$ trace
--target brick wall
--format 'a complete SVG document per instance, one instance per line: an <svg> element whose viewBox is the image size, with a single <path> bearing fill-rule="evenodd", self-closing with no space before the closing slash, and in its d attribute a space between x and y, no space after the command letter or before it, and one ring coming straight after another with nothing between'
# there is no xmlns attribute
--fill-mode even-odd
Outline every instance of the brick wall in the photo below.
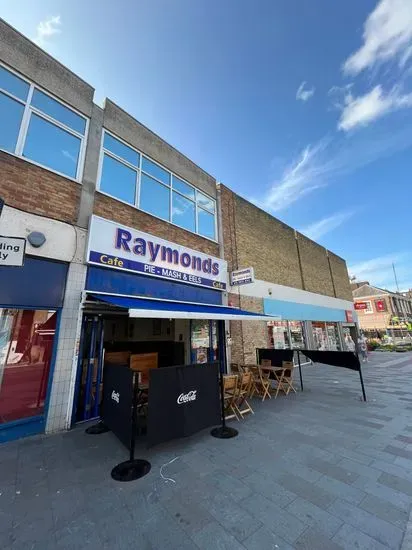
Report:
<svg viewBox="0 0 412 550"><path fill-rule="evenodd" d="M355 300L355 302L370 302L372 307L373 313L367 313L363 310L357 310L359 324L362 329L385 329L389 324L392 316L394 315L391 301L389 297L377 295L369 298L360 298ZM381 312L376 310L375 301L380 299L386 303L386 312Z"/></svg>
<svg viewBox="0 0 412 550"><path fill-rule="evenodd" d="M233 193L225 187L221 186L222 217L225 257L229 265L229 270L253 266L255 271L255 278L295 288L302 288L302 282L294 230L250 203Z"/></svg>
<svg viewBox="0 0 412 550"><path fill-rule="evenodd" d="M333 297L334 291L332 279L325 247L319 245L302 234L297 233L297 238L301 260L302 272L304 283L304 287L307 291Z"/></svg>
<svg viewBox="0 0 412 550"><path fill-rule="evenodd" d="M99 216L136 229L152 234L169 241L215 256L219 257L219 245L215 243L156 218L137 209L122 203L96 191L93 213Z"/></svg>
<svg viewBox="0 0 412 550"><path fill-rule="evenodd" d="M352 302L353 300L352 292L350 284L348 271L347 268L346 263L343 259L329 251L328 253L333 279L334 284L336 292L336 297L341 299L348 300Z"/></svg>
<svg viewBox="0 0 412 550"><path fill-rule="evenodd" d="M231 353L231 362L242 364L256 364L256 349L261 347L266 348L268 345L267 326L264 321L230 321L230 332L232 340ZM229 295L229 303L235 306L258 313L263 313L263 299L259 298L240 296L234 293Z"/></svg>
<svg viewBox="0 0 412 550"><path fill-rule="evenodd" d="M0 151L0 196L4 199L6 204L34 214L37 214L74 224L76 220L80 197L81 186L79 184L18 158Z"/></svg>

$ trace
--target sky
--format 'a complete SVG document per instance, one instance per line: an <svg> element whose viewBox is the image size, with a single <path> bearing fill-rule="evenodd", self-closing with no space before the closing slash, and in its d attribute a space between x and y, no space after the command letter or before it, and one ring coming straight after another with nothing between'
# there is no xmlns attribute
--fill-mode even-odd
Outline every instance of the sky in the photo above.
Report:
<svg viewBox="0 0 412 550"><path fill-rule="evenodd" d="M411 233L412 189L412 0L310 0L138 0L97 1L65 0L0 0L0 16L93 86L98 105L108 97L228 187L347 260L350 274L384 288L396 289L392 266L395 262L400 291L412 288L412 246Z"/></svg>

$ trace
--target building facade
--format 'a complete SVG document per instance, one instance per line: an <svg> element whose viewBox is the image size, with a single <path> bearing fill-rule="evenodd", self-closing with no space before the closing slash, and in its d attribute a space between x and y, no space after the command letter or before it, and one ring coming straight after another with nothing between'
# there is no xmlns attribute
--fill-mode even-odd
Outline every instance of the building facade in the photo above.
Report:
<svg viewBox="0 0 412 550"><path fill-rule="evenodd" d="M360 328L370 336L381 337L386 334L390 336L402 336L408 331L412 321L412 299L406 294L391 292L369 284L368 281L357 283L352 283L354 306L358 316Z"/></svg>
<svg viewBox="0 0 412 550"><path fill-rule="evenodd" d="M103 358L129 361L131 355L156 354L159 366L214 361L220 358L217 318L226 319L232 360L254 362L254 348L285 345L337 349L342 345L342 326L353 326L345 262L231 192L194 163L107 98L102 108L93 102L94 89L0 19L0 205L0 272L0 441L37 433L69 429L73 423L99 416ZM252 284L229 288L229 271L254 266L255 279ZM12 265L6 257L13 238L25 241L25 263Z"/></svg>
<svg viewBox="0 0 412 550"><path fill-rule="evenodd" d="M248 284L231 286L228 300L234 305L266 314L279 316L279 320L268 323L230 322L231 342L231 361L239 363L252 363L256 361L255 349L259 347L324 349L336 350L343 349L343 331L351 331L355 336L355 318L347 269L345 261L329 251L237 195L223 185L218 185L221 200L224 252L224 256L228 263L229 272L252 267L254 274L254 281Z"/></svg>

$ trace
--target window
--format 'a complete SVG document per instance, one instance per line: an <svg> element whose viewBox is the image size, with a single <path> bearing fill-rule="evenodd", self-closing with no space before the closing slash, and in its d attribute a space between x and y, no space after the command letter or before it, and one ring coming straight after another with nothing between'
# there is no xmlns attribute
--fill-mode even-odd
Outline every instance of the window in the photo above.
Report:
<svg viewBox="0 0 412 550"><path fill-rule="evenodd" d="M365 301L366 307L365 306L364 312L365 314L369 314L373 313L373 309L371 301Z"/></svg>
<svg viewBox="0 0 412 550"><path fill-rule="evenodd" d="M87 124L87 119L70 108L64 105L25 80L19 77L4 67L0 65L0 149L23 157L47 168L74 179L80 179Z"/></svg>
<svg viewBox="0 0 412 550"><path fill-rule="evenodd" d="M102 150L99 189L100 191L191 232L197 233L211 240L216 240L216 203L214 199L199 191L194 187L158 164L140 153L125 143L104 131Z"/></svg>
<svg viewBox="0 0 412 550"><path fill-rule="evenodd" d="M52 356L57 316L56 311L39 310L5 309L0 309L0 424L38 415L44 413L45 400Z"/></svg>

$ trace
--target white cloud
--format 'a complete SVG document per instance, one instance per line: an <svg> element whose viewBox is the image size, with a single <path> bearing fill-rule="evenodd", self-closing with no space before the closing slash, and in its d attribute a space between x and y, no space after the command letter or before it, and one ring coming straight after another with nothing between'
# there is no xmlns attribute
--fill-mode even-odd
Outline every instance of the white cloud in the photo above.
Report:
<svg viewBox="0 0 412 550"><path fill-rule="evenodd" d="M392 264L395 263L398 276L410 277L410 266L408 266L408 260L411 254L404 252L398 252L392 254L378 257L349 266L348 270L351 276L355 276L358 281L367 280L373 285L388 288L394 288L395 284Z"/></svg>
<svg viewBox="0 0 412 550"><path fill-rule="evenodd" d="M343 73L355 75L366 69L397 58L401 64L405 58L405 54L412 44L412 0L380 0L368 17L364 25L362 46L343 63Z"/></svg>
<svg viewBox="0 0 412 550"><path fill-rule="evenodd" d="M40 46L44 46L48 39L54 35L61 33L61 19L60 14L56 16L51 16L45 19L39 23L37 27L37 32L34 41Z"/></svg>
<svg viewBox="0 0 412 550"><path fill-rule="evenodd" d="M345 211L341 212L338 212L322 219L309 225L300 231L309 238L316 241L318 239L336 229L351 217L355 214L355 211Z"/></svg>
<svg viewBox="0 0 412 550"><path fill-rule="evenodd" d="M399 87L395 87L387 93L383 91L381 86L377 85L369 92L362 96L355 97L350 93L346 95L344 107L338 125L338 129L346 131L351 130L359 126L365 126L371 122L391 112L405 108L412 107L412 93L406 94L401 94Z"/></svg>
<svg viewBox="0 0 412 550"><path fill-rule="evenodd" d="M306 81L303 81L300 85L296 93L296 99L305 102L311 98L314 94L315 93L315 89L314 87L305 89Z"/></svg>
<svg viewBox="0 0 412 550"><path fill-rule="evenodd" d="M375 161L389 156L412 146L412 133L407 125L403 125L402 127L391 132L374 132L372 137L363 133L354 134L351 139L341 138L330 139L325 138L314 144L307 145L301 152L279 176L270 183L269 188L259 197L248 196L249 200L264 210L274 213L285 209L316 190L335 183L338 178L349 174Z"/></svg>

